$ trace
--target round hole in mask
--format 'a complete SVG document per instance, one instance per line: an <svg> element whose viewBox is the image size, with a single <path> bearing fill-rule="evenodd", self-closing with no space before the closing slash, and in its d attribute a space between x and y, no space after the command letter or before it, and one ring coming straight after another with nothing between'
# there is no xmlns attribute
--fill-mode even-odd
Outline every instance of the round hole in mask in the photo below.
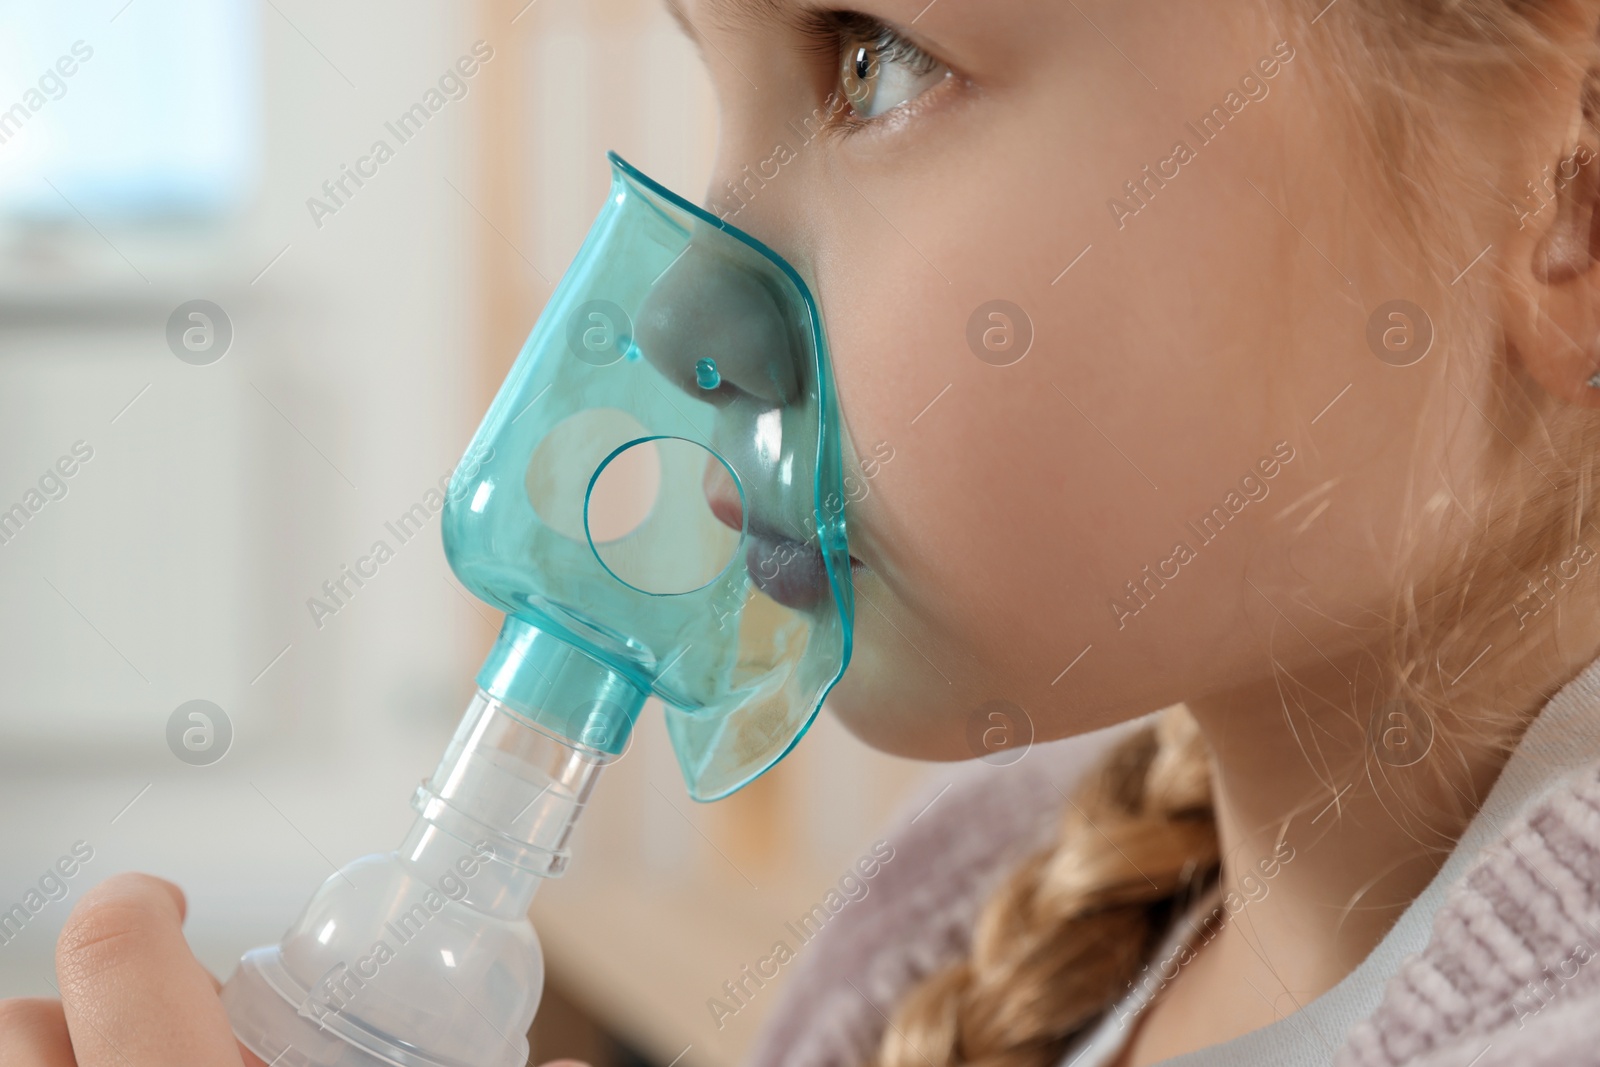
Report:
<svg viewBox="0 0 1600 1067"><path fill-rule="evenodd" d="M648 436L649 431L634 417L621 409L601 407L582 410L562 420L545 435L531 455L524 480L528 501L544 526L581 545L591 538L585 514L593 474L616 450L635 440ZM653 454L637 453L622 472L628 475L621 492L610 493L594 515L596 540L607 541L623 537L646 521L659 491L661 472Z"/></svg>
<svg viewBox="0 0 1600 1067"><path fill-rule="evenodd" d="M741 516L744 508L744 494L737 475L720 456L694 441L670 436L650 436L628 442L611 453L595 468L586 503L586 521L590 544L598 560L617 579L636 590L653 595L676 595L707 587L728 568L743 539L742 532L726 525L713 513L704 488L707 481L722 481L707 474L725 475L738 492ZM643 521L625 529L613 517L631 513L643 491L641 472L656 471L650 505Z"/></svg>

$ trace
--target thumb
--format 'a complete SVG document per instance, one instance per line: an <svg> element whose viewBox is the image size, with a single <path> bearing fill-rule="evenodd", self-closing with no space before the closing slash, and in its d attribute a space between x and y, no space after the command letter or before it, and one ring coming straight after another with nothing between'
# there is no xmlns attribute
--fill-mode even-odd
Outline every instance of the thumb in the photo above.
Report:
<svg viewBox="0 0 1600 1067"><path fill-rule="evenodd" d="M249 1061L238 1046L211 976L192 955L181 929L186 906L181 891L171 883L143 874L119 874L90 889L74 908L57 942L56 963L65 1017L78 1067L236 1067Z"/></svg>

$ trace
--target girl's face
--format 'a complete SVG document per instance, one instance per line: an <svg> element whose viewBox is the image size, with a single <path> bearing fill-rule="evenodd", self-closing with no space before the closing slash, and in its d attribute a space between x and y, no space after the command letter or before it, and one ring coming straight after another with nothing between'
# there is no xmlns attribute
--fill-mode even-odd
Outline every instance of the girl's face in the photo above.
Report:
<svg viewBox="0 0 1600 1067"><path fill-rule="evenodd" d="M1426 497L1494 431L1448 411L1422 434L1423 396L1441 384L1442 355L1401 367L1428 350L1430 298L1382 228L1386 199L1314 74L1333 43L1320 23L1290 38L1264 5L1165 4L1150 0L859 0L857 15L831 15L797 0L667 0L697 38L721 103L721 139L709 205L785 254L812 281L825 318L862 498L848 514L857 573L857 652L829 705L862 738L883 749L926 759L980 755L997 709L1040 741L1092 729L1179 701L1349 654L1398 578L1385 569L1407 492ZM1456 374L1461 411L1475 386Z"/></svg>

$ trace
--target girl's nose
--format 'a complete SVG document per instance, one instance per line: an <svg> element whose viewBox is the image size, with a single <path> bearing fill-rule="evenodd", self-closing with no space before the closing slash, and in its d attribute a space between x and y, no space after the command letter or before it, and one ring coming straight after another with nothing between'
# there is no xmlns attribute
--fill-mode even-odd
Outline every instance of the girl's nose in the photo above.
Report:
<svg viewBox="0 0 1600 1067"><path fill-rule="evenodd" d="M721 406L745 395L767 408L786 406L801 399L797 363L801 350L797 324L783 300L757 272L706 248L705 243L693 241L657 280L639 310L635 325L637 341L644 356L684 392Z"/></svg>

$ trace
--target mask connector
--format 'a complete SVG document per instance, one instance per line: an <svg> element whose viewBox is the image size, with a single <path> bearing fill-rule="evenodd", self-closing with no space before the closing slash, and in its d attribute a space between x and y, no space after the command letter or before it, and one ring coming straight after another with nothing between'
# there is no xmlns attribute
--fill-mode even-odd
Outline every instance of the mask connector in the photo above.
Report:
<svg viewBox="0 0 1600 1067"><path fill-rule="evenodd" d="M645 696L620 676L545 632L511 620L481 674L500 695L479 689L432 776L419 786L412 801L419 816L397 851L357 859L326 880L278 945L248 951L221 993L237 1037L265 1062L283 1067L523 1067L529 1055L525 1036L543 993L543 953L526 913L541 881L564 872L571 833L603 768L620 755ZM560 733L569 727L603 747Z"/></svg>

